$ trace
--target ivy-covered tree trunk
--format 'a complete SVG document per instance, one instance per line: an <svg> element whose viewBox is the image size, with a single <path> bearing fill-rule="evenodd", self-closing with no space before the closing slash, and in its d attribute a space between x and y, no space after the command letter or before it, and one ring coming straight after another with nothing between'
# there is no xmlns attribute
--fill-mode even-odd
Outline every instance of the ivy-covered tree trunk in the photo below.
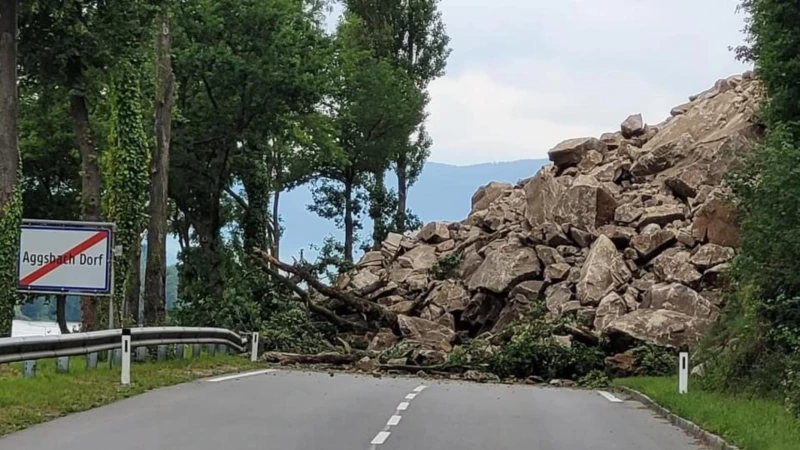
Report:
<svg viewBox="0 0 800 450"><path fill-rule="evenodd" d="M156 132L156 147L151 163L151 171L152 177L150 189L149 216L149 223L147 235L147 258L145 282L144 305L145 314L144 323L151 326L163 324L166 317L166 243L168 208L168 177L173 98L174 77L170 52L171 46L171 38L169 26L169 12L166 3L162 6L160 31L156 45L158 58L157 65Z"/></svg>
<svg viewBox="0 0 800 450"><path fill-rule="evenodd" d="M115 243L122 246L122 254L115 259L115 311L124 311L123 305L134 303L138 306L139 292L139 268L130 264L138 259L134 256L140 252L142 234L147 223L147 202L149 179L149 148L142 121L140 79L140 71L133 64L126 62L117 67L111 96L112 116L111 120L112 126L110 148L106 155L104 167L107 179L107 194L104 199L106 218L116 223L117 231ZM115 324L121 317L114 317Z"/></svg>
<svg viewBox="0 0 800 450"><path fill-rule="evenodd" d="M19 241L19 228L21 219L20 158L17 133L17 44L16 40L17 0L1 0L0 5L0 239L3 243L0 247L0 337L10 336L17 297L17 265Z"/></svg>
<svg viewBox="0 0 800 450"><path fill-rule="evenodd" d="M249 167L242 172L241 179L247 198L247 207L243 215L242 221L243 241L244 247L249 253L254 247L269 249L268 229L269 225L269 213L270 185L264 164L259 161L251 161Z"/></svg>

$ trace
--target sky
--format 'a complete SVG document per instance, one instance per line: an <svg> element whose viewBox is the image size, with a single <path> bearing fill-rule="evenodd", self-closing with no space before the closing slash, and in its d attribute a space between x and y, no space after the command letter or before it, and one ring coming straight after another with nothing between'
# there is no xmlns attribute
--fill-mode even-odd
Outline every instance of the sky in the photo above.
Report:
<svg viewBox="0 0 800 450"><path fill-rule="evenodd" d="M717 79L743 72L751 67L736 61L728 47L742 44L743 15L735 13L738 0L442 0L440 5L451 42L452 51L446 75L430 84L429 131L434 140L430 161L459 165L547 157L547 151L563 140L618 130L621 122L630 114L642 113L646 122L656 124L667 118L671 108L687 101L689 96L711 87Z"/></svg>

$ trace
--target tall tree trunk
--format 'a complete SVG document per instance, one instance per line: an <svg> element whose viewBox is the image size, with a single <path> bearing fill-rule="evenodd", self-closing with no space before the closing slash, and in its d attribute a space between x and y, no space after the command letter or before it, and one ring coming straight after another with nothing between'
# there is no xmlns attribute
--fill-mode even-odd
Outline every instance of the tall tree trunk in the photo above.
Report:
<svg viewBox="0 0 800 450"><path fill-rule="evenodd" d="M386 233L385 213L387 208L386 202L387 198L387 194L384 182L385 178L385 173L382 169L373 174L375 177L374 184L371 189L370 197L370 215L373 221L373 230L372 237L374 249L379 249L385 237Z"/></svg>
<svg viewBox="0 0 800 450"><path fill-rule="evenodd" d="M56 296L56 320L60 330L61 334L69 334L70 332L69 328L67 324L66 315L66 307L67 295L61 294Z"/></svg>
<svg viewBox="0 0 800 450"><path fill-rule="evenodd" d="M157 38L156 46L158 58L157 65L157 76L158 90L156 102L156 120L155 124L157 144L151 159L151 183L149 209L149 221L147 237L147 259L145 281L145 312L144 323L148 325L160 325L165 321L166 311L166 245L168 206L168 175L173 99L174 77L170 52L171 42L166 2L162 7L161 16L161 30Z"/></svg>
<svg viewBox="0 0 800 450"><path fill-rule="evenodd" d="M405 155L399 155L396 164L396 172L398 183L398 194L397 208L395 218L395 228L398 233L405 233L406 229L407 193L408 188L407 169L407 161Z"/></svg>
<svg viewBox="0 0 800 450"><path fill-rule="evenodd" d="M141 245L138 245L131 251L128 275L125 285L124 302L125 307L124 314L125 317L131 317L133 322L138 325L141 324L140 310L141 288ZM141 238L137 242L141 243Z"/></svg>
<svg viewBox="0 0 800 450"><path fill-rule="evenodd" d="M16 289L17 285L16 267L18 256L18 233L21 210L21 206L17 191L20 154L19 153L17 131L17 44L16 40L17 20L17 0L0 0L0 228L3 248L0 252L0 270L4 274L0 278L0 337L10 336L17 299Z"/></svg>
<svg viewBox="0 0 800 450"><path fill-rule="evenodd" d="M93 142L89 119L89 113L86 103L86 97L81 94L75 93L70 96L70 111L72 118L74 132L77 140L81 158L82 185L81 196L82 219L86 221L99 221L101 217L101 194L99 156ZM89 331L100 329L103 325L98 323L96 298L88 296L82 296L81 301L82 330Z"/></svg>
<svg viewBox="0 0 800 450"><path fill-rule="evenodd" d="M282 187L281 187L279 182L275 191L272 208L272 215L271 219L273 224L273 228L274 232L272 253L274 257L280 259L280 242L282 233L280 228L279 209L280 195Z"/></svg>
<svg viewBox="0 0 800 450"><path fill-rule="evenodd" d="M353 262L353 253L355 225L353 215L353 180L348 180L345 184L345 199L344 222L345 228L344 257L346 261Z"/></svg>
<svg viewBox="0 0 800 450"><path fill-rule="evenodd" d="M267 235L269 208L269 180L266 179L265 168L261 162L253 161L246 169L242 171L240 176L248 201L242 220L243 242L245 249L250 253L255 246L261 249L267 249L269 244Z"/></svg>

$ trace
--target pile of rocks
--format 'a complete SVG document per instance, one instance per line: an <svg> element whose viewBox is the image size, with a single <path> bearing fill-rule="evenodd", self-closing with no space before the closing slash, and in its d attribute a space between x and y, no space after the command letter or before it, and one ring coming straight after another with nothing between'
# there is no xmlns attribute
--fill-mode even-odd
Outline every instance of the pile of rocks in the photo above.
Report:
<svg viewBox="0 0 800 450"><path fill-rule="evenodd" d="M733 256L738 239L736 216L722 184L724 173L738 166L759 140L763 131L754 118L758 97L758 84L749 72L718 81L712 89L690 98L690 102L673 109L669 120L648 126L638 114L625 119L618 132L563 142L548 152L552 164L516 184L491 182L474 193L470 216L459 223L431 222L417 232L404 236L391 233L378 251L366 253L353 273L338 280L338 288L363 292L371 286L382 286L365 296L396 313L402 337L421 343L431 352L447 352L460 338L498 331L525 312L532 302L544 301L549 315L572 315L585 333L623 343L641 341L672 347L696 342L718 315L722 301L720 276ZM400 339L387 329L371 337L370 350L383 350Z"/></svg>

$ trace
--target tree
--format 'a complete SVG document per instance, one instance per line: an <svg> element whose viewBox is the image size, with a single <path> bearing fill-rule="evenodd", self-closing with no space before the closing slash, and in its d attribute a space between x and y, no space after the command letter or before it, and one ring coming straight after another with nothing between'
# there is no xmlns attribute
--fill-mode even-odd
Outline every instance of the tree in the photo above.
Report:
<svg viewBox="0 0 800 450"><path fill-rule="evenodd" d="M343 158L320 169L321 180L314 189L314 204L309 208L326 218L336 218L344 232L344 259L352 263L356 232L359 227L358 218L363 209L368 175L382 172L396 148L399 137L408 135L421 119L424 96L414 85L412 80L393 66L389 60L376 56L369 40L368 30L357 16L347 13L337 30L336 57L332 78L334 85L330 100L326 106L334 131L334 141L341 150Z"/></svg>
<svg viewBox="0 0 800 450"><path fill-rule="evenodd" d="M10 336L15 307L17 302L17 287L16 266L18 258L19 232L22 211L20 177L21 170L17 131L17 110L18 106L17 87L17 0L1 0L0 5L0 234L3 244L0 254L0 336Z"/></svg>
<svg viewBox="0 0 800 450"><path fill-rule="evenodd" d="M418 89L425 91L431 81L443 75L450 52L449 41L438 5L439 0L345 0L347 9L361 18L367 28L377 55L391 60L394 66L403 70L414 82ZM407 209L407 190L416 182L428 157L432 143L423 126L426 116L422 116L414 129L397 142L397 150L392 157L392 165L398 180L393 229L402 233L414 222ZM383 190L379 187L375 192L378 203L383 201ZM376 185L383 182L383 173L376 173ZM384 225L379 217L376 223L376 236L381 235L377 228ZM375 214L381 209L376 207Z"/></svg>
<svg viewBox="0 0 800 450"><path fill-rule="evenodd" d="M149 144L142 120L142 97L140 83L141 67L135 63L124 60L115 69L110 97L111 115L111 130L108 150L104 155L103 171L106 187L103 205L107 219L116 223L115 245L122 246L122 255L115 259L115 286L116 308L122 318L133 315L138 319L138 307L140 295L140 263L142 234L147 224L147 202L149 178L148 170L150 161Z"/></svg>
<svg viewBox="0 0 800 450"><path fill-rule="evenodd" d="M151 170L152 178L150 186L149 207L149 223L147 231L147 257L144 300L144 323L152 326L163 324L166 314L166 240L168 216L168 199L169 155L172 121L174 78L171 55L171 38L169 26L169 13L168 2L164 1L161 7L159 31L156 40L157 69L156 76L157 90L155 128L156 144L151 161Z"/></svg>
<svg viewBox="0 0 800 450"><path fill-rule="evenodd" d="M174 39L178 115L175 120L170 151L169 193L177 208L178 221L173 224L180 232L182 244L180 298L185 302L199 302L209 299L221 299L225 291L226 260L229 250L221 232L237 215L237 207L245 214L244 241L263 243L262 237L266 235L268 204L264 200L270 194L268 153L271 139L282 128L282 118L311 113L321 97L327 72L327 43L322 31L302 0L282 0L267 2L257 0L225 1L204 0L176 4ZM246 182L250 200L235 187L235 182Z"/></svg>
<svg viewBox="0 0 800 450"><path fill-rule="evenodd" d="M24 2L20 14L20 64L24 77L35 79L45 88L61 88L68 92L73 131L80 151L82 180L81 197L82 220L99 221L102 216L101 199L100 150L97 145L103 139L97 139L97 124L91 124L92 108L102 103L102 93L105 87L104 78L107 71L119 61L127 60L141 48L141 43L149 37L154 10L149 0L33 0ZM84 297L81 302L83 329L91 330L99 327L97 306L91 297Z"/></svg>
<svg viewBox="0 0 800 450"><path fill-rule="evenodd" d="M800 281L800 265L796 256L800 249L800 230L796 227L800 217L800 179L797 174L800 163L800 4L787 0L746 0L741 5L749 14L746 45L739 49L739 58L754 61L762 89L759 117L767 134L742 171L733 174L730 180L739 214L741 232L740 249L730 271L735 291L728 301L722 323L712 337L712 341L729 342L735 338L740 344L726 346L728 350L718 357L715 351L708 378L715 381L715 386L741 391L746 388L760 395L780 396L791 410L800 414Z"/></svg>
<svg viewBox="0 0 800 450"><path fill-rule="evenodd" d="M19 135L22 164L26 169L21 178L23 217L33 219L77 220L80 215L80 156L70 127L69 104L69 97L63 89L46 89L30 80L20 84L19 119ZM70 311L76 298L58 295L56 299L56 312ZM54 318L58 323L63 333L69 333L66 314L57 314ZM30 302L37 297L25 296Z"/></svg>

